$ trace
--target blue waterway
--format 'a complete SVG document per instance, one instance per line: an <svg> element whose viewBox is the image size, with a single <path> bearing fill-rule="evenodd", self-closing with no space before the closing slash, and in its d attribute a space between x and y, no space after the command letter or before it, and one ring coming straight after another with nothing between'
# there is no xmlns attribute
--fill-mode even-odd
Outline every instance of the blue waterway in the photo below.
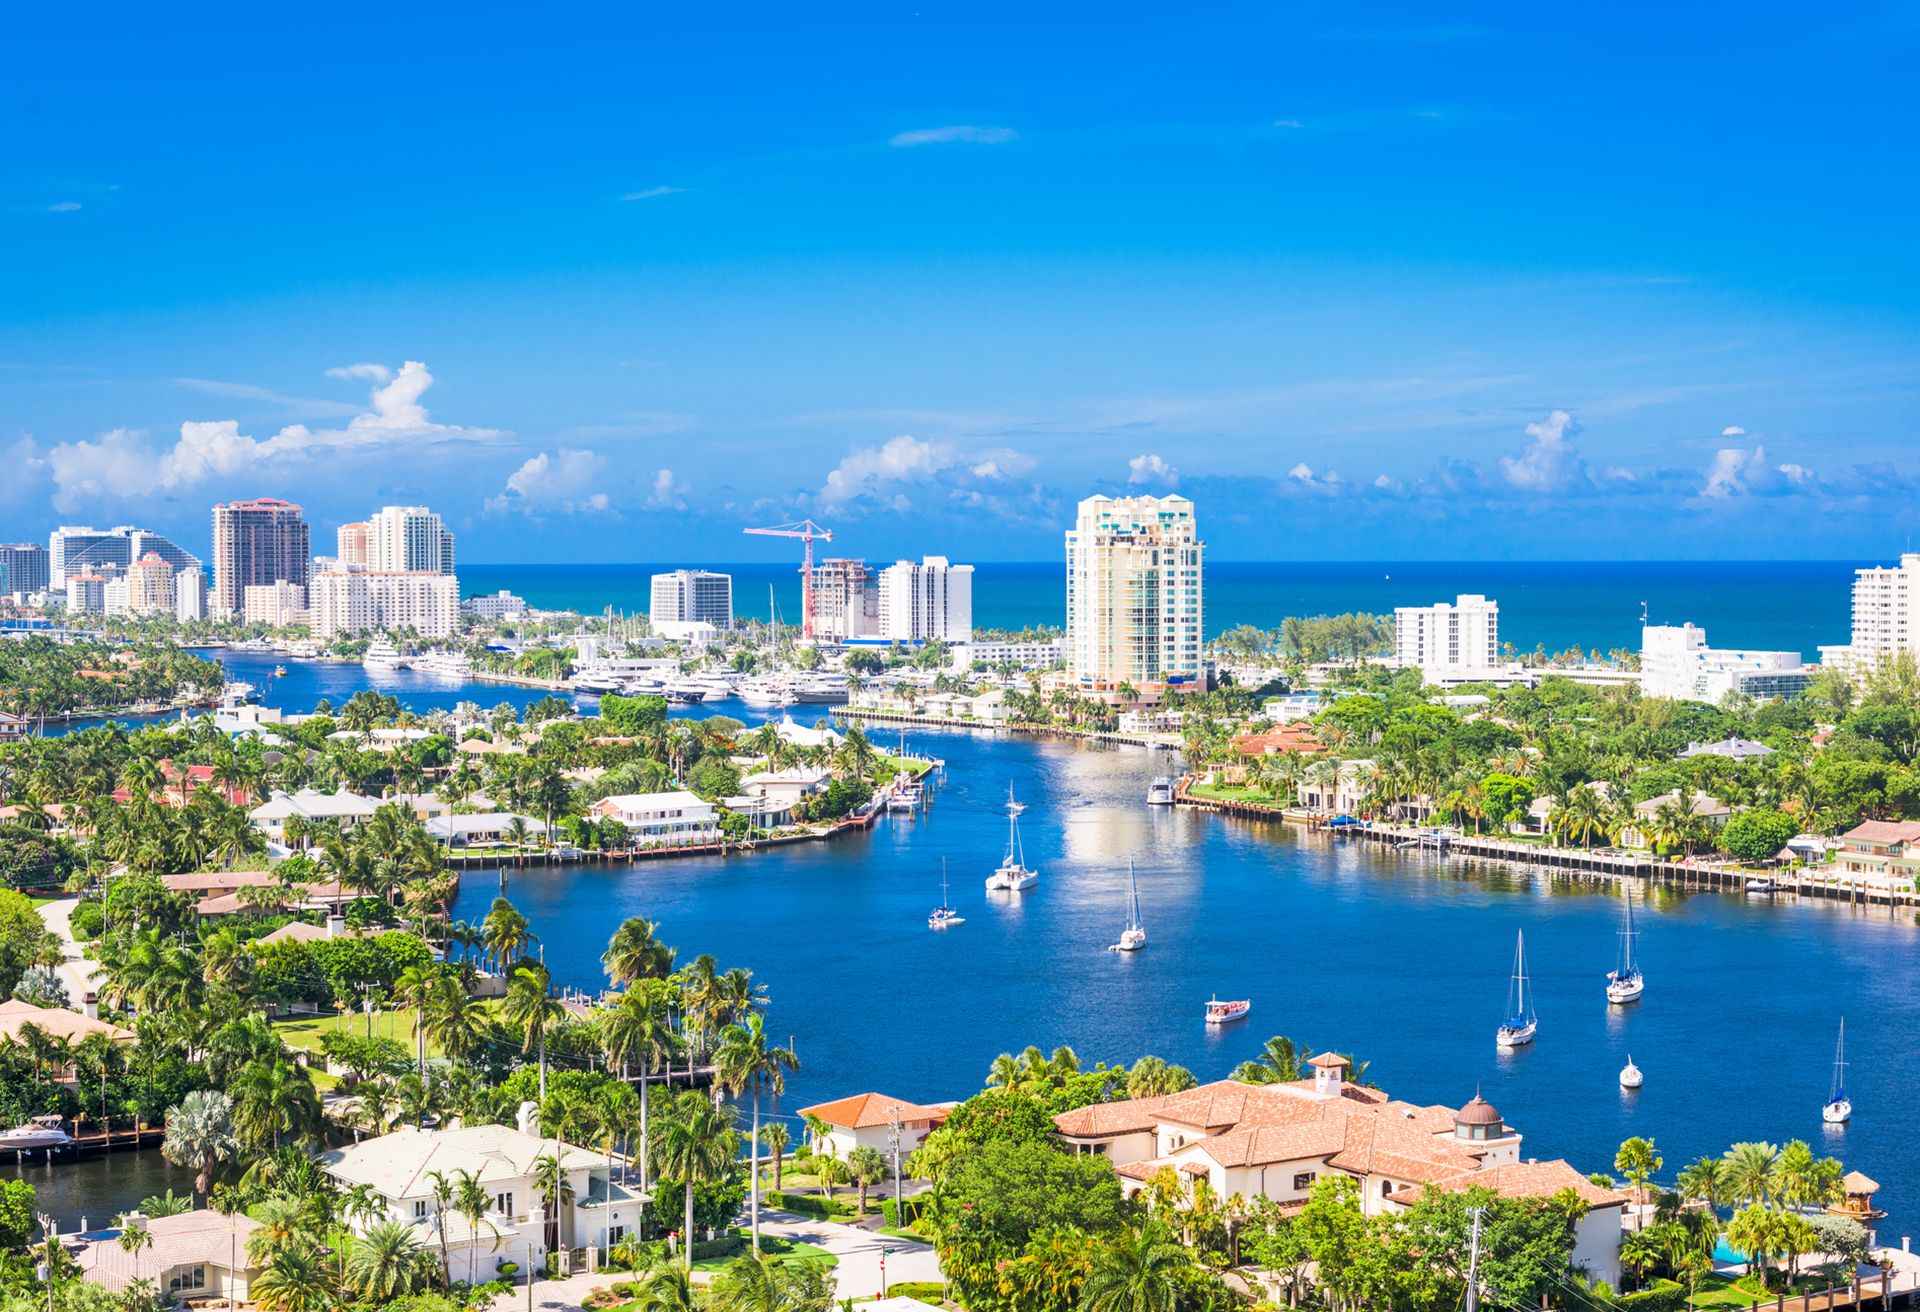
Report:
<svg viewBox="0 0 1920 1312"><path fill-rule="evenodd" d="M1614 961L1621 902L1616 893L1513 873L1142 804L1147 782L1161 767L1143 751L927 731L908 741L948 762L944 783L925 817L884 817L874 834L726 859L513 872L509 895L530 916L559 982L593 990L604 985L597 959L621 918L642 914L660 922L666 942L753 969L771 992L770 1029L795 1037L804 1067L791 1077L783 1111L872 1088L923 1101L970 1095L996 1052L1069 1043L1088 1064L1156 1053L1216 1080L1275 1033L1371 1059L1371 1077L1404 1099L1460 1105L1478 1088L1527 1136L1524 1154L1609 1171L1619 1141L1652 1135L1673 1173L1690 1158L1747 1138L1805 1138L1884 1183L1883 1205L1908 1216L1920 1177L1913 1141L1919 1070L1910 1038L1920 1014L1914 918L1716 894L1664 895L1643 918L1646 1000L1609 1010L1601 990ZM1502 1056L1495 1045L1517 930L1526 930L1542 1033L1535 1047ZM1008 782L1025 803L1025 849L1044 879L1024 895L986 894L982 882L1001 855ZM1847 1013L1856 1122L1836 1131L1821 1123L1835 1029ZM1136 860L1149 947L1132 957L1106 951L1124 923L1128 857ZM1250 1020L1209 1031L1201 1007L1211 995L1253 999ZM469 876L455 915L477 922L499 889L492 873ZM924 918L939 899L943 857L965 925L935 933ZM1630 1055L1646 1074L1645 1089L1623 1093L1616 1076Z"/></svg>
<svg viewBox="0 0 1920 1312"><path fill-rule="evenodd" d="M1466 593L1482 593L1500 602L1501 637L1527 651L1542 643L1555 652L1577 643L1588 649L1637 648L1643 603L1652 623L1702 625L1715 647L1798 650L1811 661L1819 644L1843 643L1849 639L1853 570L1868 562L1213 562L1207 568L1206 628L1210 637L1245 622L1272 629L1286 616L1365 611L1389 614L1395 606L1430 604ZM716 568L733 574L736 614L766 617L771 587L783 622L796 622L801 595L795 566L685 562L673 565L462 565L461 584L468 594L509 589L536 605L596 613L610 606L630 613L647 610L650 574L679 567ZM975 573L974 617L978 626L1001 628L1063 623L1063 565L1030 562L978 564Z"/></svg>

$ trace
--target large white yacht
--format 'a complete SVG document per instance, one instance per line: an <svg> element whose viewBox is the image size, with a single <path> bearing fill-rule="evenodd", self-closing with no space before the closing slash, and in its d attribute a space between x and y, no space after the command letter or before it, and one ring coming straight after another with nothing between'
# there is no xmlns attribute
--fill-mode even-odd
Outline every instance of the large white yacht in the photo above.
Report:
<svg viewBox="0 0 1920 1312"><path fill-rule="evenodd" d="M363 667L371 669L398 669L407 668L410 662L385 637L372 641L362 661Z"/></svg>

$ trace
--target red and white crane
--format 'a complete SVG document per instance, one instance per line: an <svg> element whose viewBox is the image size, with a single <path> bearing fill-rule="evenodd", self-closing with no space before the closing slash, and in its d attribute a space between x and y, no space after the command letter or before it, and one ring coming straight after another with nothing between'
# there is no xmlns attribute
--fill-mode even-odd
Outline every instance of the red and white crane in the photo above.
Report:
<svg viewBox="0 0 1920 1312"><path fill-rule="evenodd" d="M804 557L801 571L803 586L802 609L803 618L802 631L803 640L811 641L814 637L814 592L811 581L813 563L812 544L816 539L830 542L833 536L832 532L808 520L765 528L748 528L742 531L748 534L799 538L804 543Z"/></svg>

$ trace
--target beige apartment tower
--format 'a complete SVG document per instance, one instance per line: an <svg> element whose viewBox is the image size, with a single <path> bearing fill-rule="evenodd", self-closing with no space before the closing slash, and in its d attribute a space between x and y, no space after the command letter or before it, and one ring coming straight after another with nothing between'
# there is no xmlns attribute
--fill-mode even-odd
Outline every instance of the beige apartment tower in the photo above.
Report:
<svg viewBox="0 0 1920 1312"><path fill-rule="evenodd" d="M1067 657L1070 676L1084 692L1110 691L1123 682L1135 686L1205 684L1202 651L1204 609L1203 544L1198 537L1193 502L1181 496L1114 498L1102 495L1080 501L1075 527L1067 532Z"/></svg>

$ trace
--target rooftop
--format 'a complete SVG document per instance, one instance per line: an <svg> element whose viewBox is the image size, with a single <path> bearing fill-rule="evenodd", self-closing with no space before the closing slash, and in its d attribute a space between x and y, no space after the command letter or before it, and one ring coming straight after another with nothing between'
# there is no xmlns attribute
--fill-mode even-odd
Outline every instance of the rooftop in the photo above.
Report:
<svg viewBox="0 0 1920 1312"><path fill-rule="evenodd" d="M945 1109L915 1104L899 1098L877 1093L864 1093L803 1109L801 1115L811 1114L831 1125L843 1128L856 1129L888 1125L896 1115L903 1122L945 1119Z"/></svg>

